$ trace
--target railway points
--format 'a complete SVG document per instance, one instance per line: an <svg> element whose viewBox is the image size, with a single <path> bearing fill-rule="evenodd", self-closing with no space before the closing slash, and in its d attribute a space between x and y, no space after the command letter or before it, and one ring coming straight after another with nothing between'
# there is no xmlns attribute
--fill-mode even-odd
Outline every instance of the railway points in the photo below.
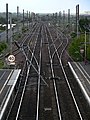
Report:
<svg viewBox="0 0 90 120"><path fill-rule="evenodd" d="M46 14L35 13L31 11L26 13L23 8L23 13L20 13L18 5L16 14L8 11L8 3L6 3L6 12L0 14L5 18L1 17L0 22L6 24L6 27L3 29L1 25L1 31L6 30L0 34L0 42L4 41L9 46L7 50L3 51L3 46L1 46L0 59L4 69L0 70L0 120L90 120L90 65L86 63L86 58L90 60L89 51L89 44L84 44L90 42L89 33L90 35L90 18L89 14L87 15L80 14L79 5L80 4L76 5L76 14L71 14L72 10L68 9L68 14L65 9L63 12L50 13ZM73 62L76 61L82 61L84 59L86 64L79 62ZM17 24L12 29L12 23ZM75 44L71 42L76 40L78 41ZM10 22L10 30L7 28ZM84 31L86 36L83 35ZM80 35L80 40L78 40ZM84 42L84 37L85 37L85 41Z"/></svg>
<svg viewBox="0 0 90 120"><path fill-rule="evenodd" d="M64 119L67 120L81 120L85 119L88 120L90 117L87 111L89 111L87 106L83 105L87 102L84 98L83 93L81 93L80 89L81 88L76 85L76 81L68 65L67 64L68 62L72 62L66 51L66 50L69 40L67 36L54 26L51 26L46 23L40 22L35 22L37 23L33 24L32 29L28 30L27 34L24 35L23 38L18 41L17 42L16 48L17 47L18 47L17 53L15 50L13 53L14 56L16 61L20 60L22 57L22 62L21 73L19 78L18 89L15 98L6 118L6 120L18 120L22 119L25 120L43 120L47 119L48 120L60 120ZM19 51L21 55L17 54L18 50L20 50ZM78 91L80 91L80 93L78 96ZM20 46L19 48L17 45L21 45ZM57 31L58 33L58 38L57 35ZM11 84L11 82L8 83Z"/></svg>

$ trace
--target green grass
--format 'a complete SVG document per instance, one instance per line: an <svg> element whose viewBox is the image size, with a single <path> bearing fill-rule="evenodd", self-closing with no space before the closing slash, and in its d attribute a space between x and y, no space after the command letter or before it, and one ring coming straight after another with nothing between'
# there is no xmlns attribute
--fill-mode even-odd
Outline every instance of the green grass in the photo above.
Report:
<svg viewBox="0 0 90 120"><path fill-rule="evenodd" d="M0 68L1 70L4 66L4 63L1 59L0 61Z"/></svg>
<svg viewBox="0 0 90 120"><path fill-rule="evenodd" d="M80 50L81 48L85 49L85 44L84 45L85 41L85 36L84 35L80 35L78 39L76 37L72 39L72 41L70 45L69 46L68 51L71 57L76 61L82 61L84 59L85 53L82 54L84 55L81 55ZM87 45L86 50L86 59L90 60L90 44L87 44L86 47ZM87 34L86 42L89 42L89 37Z"/></svg>
<svg viewBox="0 0 90 120"><path fill-rule="evenodd" d="M7 44L4 42L0 42L0 52L1 54L3 50L7 49Z"/></svg>

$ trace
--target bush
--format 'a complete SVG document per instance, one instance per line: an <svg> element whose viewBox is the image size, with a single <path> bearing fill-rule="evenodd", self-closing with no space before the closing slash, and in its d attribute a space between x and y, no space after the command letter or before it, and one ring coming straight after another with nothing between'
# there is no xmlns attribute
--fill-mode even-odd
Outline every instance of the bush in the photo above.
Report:
<svg viewBox="0 0 90 120"><path fill-rule="evenodd" d="M0 53L5 49L7 48L7 44L5 42L1 42L0 45Z"/></svg>
<svg viewBox="0 0 90 120"><path fill-rule="evenodd" d="M87 59L90 60L90 45L88 45L87 48Z"/></svg>
<svg viewBox="0 0 90 120"><path fill-rule="evenodd" d="M5 31L5 27L0 26L0 30L3 31Z"/></svg>
<svg viewBox="0 0 90 120"><path fill-rule="evenodd" d="M75 61L79 61L83 60L83 58L85 54L84 52L83 55L81 55L80 50L82 47L84 50L85 46L85 37L84 35L80 35L78 39L76 37L73 39L72 40L72 41L68 48L68 51L70 55ZM87 58L85 59L90 60L90 45L88 44L86 45L87 49L86 54L87 52L86 56ZM86 39L88 40L86 42L89 42L89 37L88 34Z"/></svg>
<svg viewBox="0 0 90 120"><path fill-rule="evenodd" d="M71 35L72 38L75 38L77 34L74 32L72 32Z"/></svg>
<svg viewBox="0 0 90 120"><path fill-rule="evenodd" d="M4 63L1 59L0 61L0 69L2 69L4 65Z"/></svg>

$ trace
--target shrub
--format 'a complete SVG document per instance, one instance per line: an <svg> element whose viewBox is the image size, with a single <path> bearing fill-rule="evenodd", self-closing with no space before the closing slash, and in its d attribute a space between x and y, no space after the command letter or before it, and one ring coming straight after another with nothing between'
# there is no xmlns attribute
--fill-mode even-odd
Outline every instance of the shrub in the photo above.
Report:
<svg viewBox="0 0 90 120"><path fill-rule="evenodd" d="M83 58L85 53L83 53L83 56L81 55L80 50L82 47L84 50L85 46L85 36L84 35L80 35L78 39L76 37L73 39L72 40L72 41L68 48L68 51L71 57L76 61L78 60L79 61L83 60ZM86 53L86 57L89 61L90 59L90 46L88 43L86 46L87 50ZM89 36L87 35L86 41L87 40L86 42L89 42Z"/></svg>
<svg viewBox="0 0 90 120"><path fill-rule="evenodd" d="M1 52L5 49L7 48L7 44L5 42L1 42L0 45L0 52Z"/></svg>
<svg viewBox="0 0 90 120"><path fill-rule="evenodd" d="M4 65L4 63L1 59L0 61L0 69L2 69Z"/></svg>

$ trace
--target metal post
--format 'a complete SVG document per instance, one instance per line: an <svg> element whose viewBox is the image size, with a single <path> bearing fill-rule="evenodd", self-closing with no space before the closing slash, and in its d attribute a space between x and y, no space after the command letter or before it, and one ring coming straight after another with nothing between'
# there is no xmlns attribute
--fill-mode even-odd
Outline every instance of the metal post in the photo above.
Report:
<svg viewBox="0 0 90 120"><path fill-rule="evenodd" d="M57 25L57 11L55 14L55 25Z"/></svg>
<svg viewBox="0 0 90 120"><path fill-rule="evenodd" d="M61 23L61 10L59 13L59 26Z"/></svg>
<svg viewBox="0 0 90 120"><path fill-rule="evenodd" d="M28 27L28 10L27 12L27 29Z"/></svg>
<svg viewBox="0 0 90 120"><path fill-rule="evenodd" d="M10 13L10 52L12 56L12 13Z"/></svg>
<svg viewBox="0 0 90 120"><path fill-rule="evenodd" d="M23 28L24 26L24 8L23 10Z"/></svg>
<svg viewBox="0 0 90 120"><path fill-rule="evenodd" d="M78 31L79 21L79 3L76 7L76 25L77 35L77 39L78 37L78 33L79 29Z"/></svg>
<svg viewBox="0 0 90 120"><path fill-rule="evenodd" d="M29 13L29 28L30 26L30 11Z"/></svg>
<svg viewBox="0 0 90 120"><path fill-rule="evenodd" d="M79 24L77 20L77 39L78 37L78 24Z"/></svg>
<svg viewBox="0 0 90 120"><path fill-rule="evenodd" d="M8 4L6 4L6 41L8 44Z"/></svg>
<svg viewBox="0 0 90 120"><path fill-rule="evenodd" d="M70 26L70 9L68 9L68 23Z"/></svg>
<svg viewBox="0 0 90 120"><path fill-rule="evenodd" d="M54 23L54 12L52 16L53 20L53 25Z"/></svg>
<svg viewBox="0 0 90 120"><path fill-rule="evenodd" d="M85 32L85 61L86 59L86 30Z"/></svg>
<svg viewBox="0 0 90 120"><path fill-rule="evenodd" d="M63 9L63 29L65 26L65 11Z"/></svg>
<svg viewBox="0 0 90 120"><path fill-rule="evenodd" d="M90 29L89 31L89 44L90 42Z"/></svg>
<svg viewBox="0 0 90 120"><path fill-rule="evenodd" d="M17 33L19 33L19 7L17 5Z"/></svg>

